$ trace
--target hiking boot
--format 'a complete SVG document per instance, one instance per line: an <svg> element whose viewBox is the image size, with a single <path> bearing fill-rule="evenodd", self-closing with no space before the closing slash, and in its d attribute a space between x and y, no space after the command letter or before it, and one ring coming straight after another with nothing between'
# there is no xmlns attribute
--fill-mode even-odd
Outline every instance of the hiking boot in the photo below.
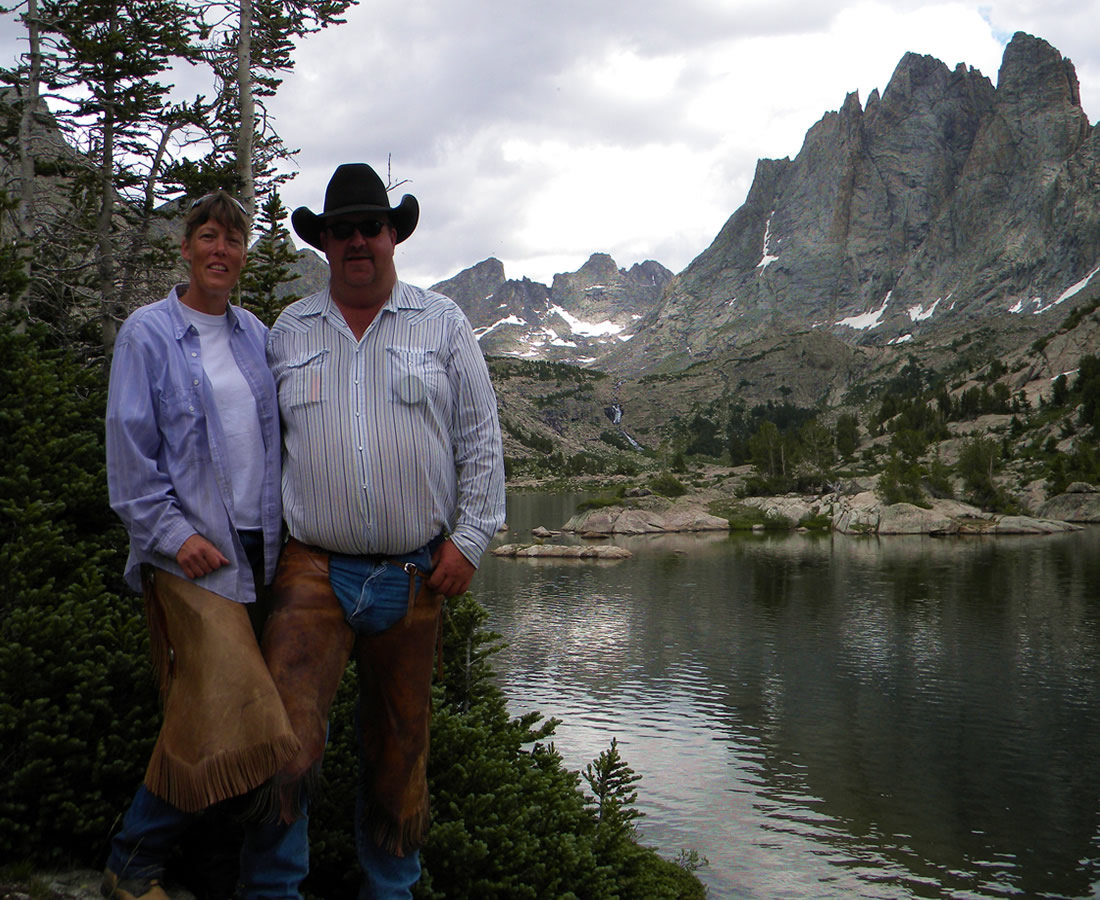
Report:
<svg viewBox="0 0 1100 900"><path fill-rule="evenodd" d="M129 878L119 880L117 875L109 870L105 870L100 889L101 895L108 900L170 900L169 896L156 878L139 879Z"/></svg>

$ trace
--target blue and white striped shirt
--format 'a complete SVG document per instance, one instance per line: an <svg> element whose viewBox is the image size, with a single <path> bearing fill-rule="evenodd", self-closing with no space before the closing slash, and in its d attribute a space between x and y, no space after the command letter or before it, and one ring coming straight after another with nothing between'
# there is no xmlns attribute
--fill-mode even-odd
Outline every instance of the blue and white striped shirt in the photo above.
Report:
<svg viewBox="0 0 1100 900"><path fill-rule="evenodd" d="M384 306L358 341L325 289L284 309L269 334L268 357L278 388L284 432L283 506L289 533L300 541L334 552L361 555L410 553L446 529L462 554L476 566L504 517L504 469L496 400L484 359L467 318L451 299L398 281Z"/></svg>

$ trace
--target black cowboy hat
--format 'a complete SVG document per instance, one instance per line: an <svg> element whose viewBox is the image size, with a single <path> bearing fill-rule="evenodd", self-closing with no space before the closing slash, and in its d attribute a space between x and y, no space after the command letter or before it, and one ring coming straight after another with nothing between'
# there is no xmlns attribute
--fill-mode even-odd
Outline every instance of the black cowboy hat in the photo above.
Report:
<svg viewBox="0 0 1100 900"><path fill-rule="evenodd" d="M405 194L397 207L390 208L385 186L375 171L367 163L342 164L335 170L326 190L323 214L317 215L305 207L298 207L292 214L291 219L295 232L310 245L320 249L320 234L329 219L337 216L356 213L385 213L396 232L396 241L400 243L410 236L418 222L419 206L415 196Z"/></svg>

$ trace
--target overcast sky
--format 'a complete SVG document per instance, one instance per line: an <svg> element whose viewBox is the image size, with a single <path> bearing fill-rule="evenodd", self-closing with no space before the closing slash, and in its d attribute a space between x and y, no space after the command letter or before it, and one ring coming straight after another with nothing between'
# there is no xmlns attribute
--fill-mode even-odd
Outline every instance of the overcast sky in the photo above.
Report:
<svg viewBox="0 0 1100 900"><path fill-rule="evenodd" d="M1045 39L1074 62L1090 122L1100 117L1100 0L1015 0L980 4L826 0L364 0L347 14L347 23L308 38L298 48L296 67L270 106L286 144L300 149L297 174L282 192L288 209L304 204L319 213L329 175L341 162L369 162L383 175L391 158L393 178L409 181L394 193L413 192L422 204L420 226L398 252L398 271L404 279L427 286L493 255L503 261L507 276L550 283L555 273L576 271L593 252L609 252L621 268L653 258L677 273L709 245L729 215L743 203L758 159L797 155L806 131L854 90L864 103L872 89L883 90L907 50L976 68L995 83L1005 44L1019 29Z"/></svg>

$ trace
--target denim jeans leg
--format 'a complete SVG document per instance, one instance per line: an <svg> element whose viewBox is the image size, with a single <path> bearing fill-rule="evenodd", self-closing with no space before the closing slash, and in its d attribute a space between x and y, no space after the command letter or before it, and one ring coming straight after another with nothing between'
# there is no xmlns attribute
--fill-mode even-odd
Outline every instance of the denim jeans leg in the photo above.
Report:
<svg viewBox="0 0 1100 900"><path fill-rule="evenodd" d="M240 874L241 888L238 900L301 900L299 886L308 873L309 863L308 830L308 817L305 813L290 825L266 823L246 823L244 841L240 858Z"/></svg>
<svg viewBox="0 0 1100 900"><path fill-rule="evenodd" d="M123 819L122 827L112 840L107 868L120 879L137 879L162 878L166 862L186 829L196 821L198 814L184 812L153 795L145 786L141 785Z"/></svg>
<svg viewBox="0 0 1100 900"><path fill-rule="evenodd" d="M362 746L360 745L360 775L357 795L355 827L357 852L363 875L358 900L412 900L412 889L422 874L418 850L404 857L397 856L376 845L364 823L366 779L363 769ZM401 617L408 604L409 576L397 567L389 566L369 584L375 598L357 624L366 633L375 633L389 627L396 618L386 610L399 611L397 618ZM425 552L398 558L402 562L413 562L425 570L431 559ZM361 710L357 702L355 713L356 732L360 733Z"/></svg>
<svg viewBox="0 0 1100 900"><path fill-rule="evenodd" d="M360 787L356 815L356 841L358 856L363 874L358 900L409 900L412 896L411 888L419 880L421 873L419 851L415 851L405 857L395 856L375 844L362 824L362 787Z"/></svg>
<svg viewBox="0 0 1100 900"><path fill-rule="evenodd" d="M363 875L357 900L412 900L412 889L422 874L418 850L404 857L399 857L378 846L372 839L368 829L364 823L364 811L366 807L366 782L364 777L362 750L360 745L360 776L357 790L355 820L355 834L357 853ZM360 706L356 702L355 713L355 727L358 734L361 714Z"/></svg>

